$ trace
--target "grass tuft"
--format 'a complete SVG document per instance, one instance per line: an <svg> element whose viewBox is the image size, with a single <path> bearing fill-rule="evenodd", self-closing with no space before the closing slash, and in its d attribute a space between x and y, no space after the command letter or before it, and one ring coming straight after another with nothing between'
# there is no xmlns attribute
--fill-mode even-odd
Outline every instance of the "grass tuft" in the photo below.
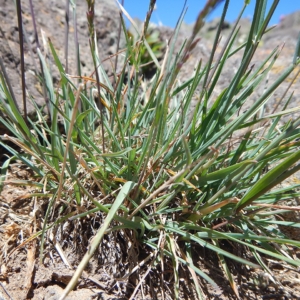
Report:
<svg viewBox="0 0 300 300"><path fill-rule="evenodd" d="M128 283L130 277L139 274L140 282L129 296L132 300L142 287L147 285L147 278L156 278L155 289L159 287L163 295L170 294L175 299L183 298L182 275L188 273L189 283L199 299L205 298L200 278L215 286L217 285L199 265L204 258L197 255L201 248L215 254L226 278L237 296L239 292L232 273L229 262L261 268L270 273L264 262L266 256L299 267L300 261L289 256L289 247L300 247L300 242L284 235L277 226L299 227L298 223L277 220L275 210L296 210L277 202L299 197L299 183L287 189L279 184L300 170L299 119L283 122L282 117L298 110L285 107L283 111L266 114L264 108L271 96L299 65L299 39L293 59L248 110L241 114L245 104L258 86L264 83L280 53L278 47L254 70L251 62L278 2L277 0L267 12L265 0L256 2L252 25L246 42L240 46L236 43L240 13L236 25L215 60L222 24L230 1L226 2L209 61L205 64L200 60L191 77L181 84L178 75L198 42L199 33L208 14L221 1L208 1L196 20L191 36L182 47L180 53L175 53L176 38L182 21L182 14L162 59L158 60L162 53L149 42L148 25L156 1L150 2L145 24L134 42L128 33L121 15L129 16L120 3L121 22L128 47L118 52L123 54L122 70L111 83L99 59L94 22L95 12L94 1L88 1L87 20L89 27L90 50L94 65L95 77L78 74L71 76L63 66L50 40L48 44L55 64L60 73L59 86L54 87L48 62L38 48L42 79L46 95L50 102L51 125L37 106L37 120L29 120L18 111L2 62L0 76L0 106L6 117L0 119L11 134L1 137L0 144L10 152L11 156L3 166L3 172L14 159L20 160L34 172L37 189L35 195L44 208L40 230L21 245L23 246L34 238L39 239L41 262L47 249L45 245L49 232L59 232L58 227L71 223L74 227L85 222L98 222L98 230L89 244L85 244L87 251L61 298L65 298L76 285L78 279L94 253L101 246L104 236L115 233L125 241L128 247L123 252L134 251L136 265L123 268L119 279ZM240 52L244 55L229 85L215 99L213 94L228 59ZM146 61L157 65L156 72L150 80L142 79L139 73ZM242 257L229 250L228 243L251 254ZM54 238L59 241L65 237L62 233ZM15 150L7 141L16 145L20 150ZM85 231L78 231L78 235L85 236Z"/></svg>

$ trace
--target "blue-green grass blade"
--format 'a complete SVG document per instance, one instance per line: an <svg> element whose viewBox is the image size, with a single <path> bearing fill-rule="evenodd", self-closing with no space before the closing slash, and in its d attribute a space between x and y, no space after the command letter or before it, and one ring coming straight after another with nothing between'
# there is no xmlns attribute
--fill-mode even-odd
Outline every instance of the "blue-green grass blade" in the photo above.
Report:
<svg viewBox="0 0 300 300"><path fill-rule="evenodd" d="M196 235L191 233L184 229L180 229L176 226L174 226L170 223L169 222L166 226L165 224L165 230L171 232L176 233L182 237L183 239L193 241L197 243L201 246L203 247L211 250L218 254L221 254L240 263L248 265L254 267L258 267L258 265L239 257L220 248L211 244L208 242L200 238Z"/></svg>
<svg viewBox="0 0 300 300"><path fill-rule="evenodd" d="M300 246L300 242L298 241L273 237L269 237L258 235L253 235L245 233L240 234L228 233L223 233L206 228L201 227L202 229L195 234L202 239L221 239L230 240L243 245L260 252L280 260L283 260L294 266L300 266L300 261L297 261L284 256L284 255L279 254L265 249L254 245L248 242L243 241L245 240L251 240L257 242L268 242L272 243L272 242L280 244L289 244L298 247ZM188 228L192 229L193 227L186 225L186 229ZM240 262L244 264L244 262ZM254 267L258 267L257 265ZM225 256L227 255L222 254Z"/></svg>
<svg viewBox="0 0 300 300"><path fill-rule="evenodd" d="M300 34L299 32L297 43L295 50L295 53L293 59L293 64L296 65L298 60L299 60L300 56Z"/></svg>
<svg viewBox="0 0 300 300"><path fill-rule="evenodd" d="M276 179L280 176L281 176L300 159L300 151L297 151L271 170L253 185L253 186L243 197L236 206L236 208L238 211L242 209L244 207L251 204L251 202L252 202L264 193L274 186L274 181L277 183Z"/></svg>
<svg viewBox="0 0 300 300"><path fill-rule="evenodd" d="M201 186L206 185L204 184L209 184L216 181L223 180L226 178L228 179L232 178L237 175L240 171L244 169L245 166L258 163L254 160L244 160L244 161L219 170L200 177L197 183Z"/></svg>
<svg viewBox="0 0 300 300"><path fill-rule="evenodd" d="M186 261L179 257L178 256L178 260L185 265L186 265L195 271L198 275L204 279L213 286L216 287L218 287L216 283L205 273L194 265L195 264L190 264ZM152 242L146 239L145 244L154 249L157 249L157 245ZM168 251L165 249L161 250L163 251L164 255L166 255L171 258L172 258L172 253Z"/></svg>

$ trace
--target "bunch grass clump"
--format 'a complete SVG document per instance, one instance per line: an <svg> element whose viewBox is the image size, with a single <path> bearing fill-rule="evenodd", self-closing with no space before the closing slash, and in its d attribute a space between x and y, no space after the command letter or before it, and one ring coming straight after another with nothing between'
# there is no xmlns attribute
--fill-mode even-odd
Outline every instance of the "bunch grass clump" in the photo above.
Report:
<svg viewBox="0 0 300 300"><path fill-rule="evenodd" d="M250 67L252 58L279 1L273 1L270 11L266 11L266 1L257 1L252 24L247 41L236 49L235 42L239 29L236 25L217 58L215 54L229 1L226 2L209 61L205 64L200 60L191 77L181 84L176 78L198 42L197 38L206 17L219 1L210 0L199 14L191 36L182 47L179 53L175 53L176 38L185 12L181 16L165 52L163 60L160 64L147 41L146 32L155 1L151 1L142 33L138 32L139 42L132 43L122 18L121 20L127 46L123 52L123 69L111 82L99 59L94 24L94 1L87 1L90 47L95 69L95 77L68 75L50 40L49 45L56 66L60 73L59 88L54 87L49 66L42 52L38 49L42 78L49 101L50 124L37 106L37 122L21 114L15 103L3 65L0 75L0 106L5 116L0 120L12 134L2 136L0 144L12 154L8 161L20 160L34 172L36 192L33 196L46 205L41 228L27 240L39 239L41 261L46 250L44 247L48 232L66 223L103 218L97 232L87 247L87 251L61 299L73 289L83 270L107 234L118 231L131 247L136 247L148 255L121 275L125 281L138 270L140 275L138 284L129 296L133 298L157 269L162 272L154 282L165 293L171 293L173 298L179 299L182 292L180 273L184 270L189 272L189 282L199 299L205 299L200 277L213 285L217 285L199 265L198 249L204 248L216 254L224 273L237 296L239 292L228 265L228 261L263 269L270 273L264 262L266 256L300 267L300 261L292 258L288 252L289 246L300 247L300 241L287 238L275 225L299 227L298 223L275 220L271 209L280 207L277 201L298 197L299 184L282 188L279 184L299 170L300 147L300 119L282 123L282 117L300 109L288 109L289 96L283 111L267 115L263 109L273 93L299 65L299 42L294 57L277 79L269 85L251 107L243 113L239 113L256 88L265 81L280 52L278 47L254 70ZM213 92L229 58L238 52L243 53L239 67L232 80L217 98L213 98ZM158 69L151 80L142 82L139 72L145 50ZM236 255L222 247L224 240L251 253L253 259ZM172 282L172 292L167 286L166 281ZM123 13L134 23L121 5ZM16 151L8 141L20 148ZM236 21L237 25L243 10ZM172 270L172 275L165 271Z"/></svg>

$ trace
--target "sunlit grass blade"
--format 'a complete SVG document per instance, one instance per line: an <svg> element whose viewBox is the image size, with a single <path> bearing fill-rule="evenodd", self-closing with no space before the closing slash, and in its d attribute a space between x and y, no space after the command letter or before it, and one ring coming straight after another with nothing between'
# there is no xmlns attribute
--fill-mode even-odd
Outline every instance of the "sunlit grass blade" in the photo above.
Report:
<svg viewBox="0 0 300 300"><path fill-rule="evenodd" d="M254 184L252 188L247 192L245 194L243 198L239 202L236 206L237 211L239 211L263 194L267 192L270 188L274 187L278 183L276 179L280 176L284 175L283 176L281 181L285 178L284 173L300 159L300 151L296 151L295 153L291 155L271 170L264 176ZM297 168L293 171L296 172Z"/></svg>
<svg viewBox="0 0 300 300"><path fill-rule="evenodd" d="M78 267L70 282L69 282L60 299L64 299L74 287L76 284L84 269L88 263L102 239L107 229L114 217L121 204L123 203L129 193L135 185L133 182L126 182L120 191L117 197L109 211L104 223L101 228L97 233L90 245L87 252Z"/></svg>

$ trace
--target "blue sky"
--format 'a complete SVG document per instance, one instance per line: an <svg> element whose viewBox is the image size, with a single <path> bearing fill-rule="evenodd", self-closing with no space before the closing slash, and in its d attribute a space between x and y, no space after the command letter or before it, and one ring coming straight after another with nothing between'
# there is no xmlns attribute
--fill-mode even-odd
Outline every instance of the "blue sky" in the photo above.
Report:
<svg viewBox="0 0 300 300"><path fill-rule="evenodd" d="M151 21L155 23L159 23L159 21L164 25L172 27L175 26L185 1L183 0L156 0L157 10L153 12ZM137 17L144 21L146 14L149 5L149 0L124 0L124 6L132 18L133 17ZM300 9L300 0L280 0L278 6L269 25L277 24L281 15L286 15ZM187 0L187 4L188 10L185 17L185 23L193 23L202 7L206 4L206 0ZM235 20L243 6L245 0L231 0L229 6L226 19L231 22ZM244 13L244 17L252 17L253 15L256 0L251 0ZM208 20L221 15L224 4L224 0L216 10L212 12ZM273 1L272 0L268 0L268 7L270 7ZM119 0L120 4L121 0Z"/></svg>

